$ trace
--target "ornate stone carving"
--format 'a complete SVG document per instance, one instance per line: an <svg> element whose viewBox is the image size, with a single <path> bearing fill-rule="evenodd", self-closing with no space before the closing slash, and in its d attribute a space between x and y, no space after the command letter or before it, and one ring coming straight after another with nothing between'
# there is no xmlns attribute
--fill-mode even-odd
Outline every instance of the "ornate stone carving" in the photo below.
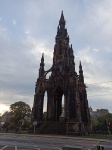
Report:
<svg viewBox="0 0 112 150"><path fill-rule="evenodd" d="M89 124L90 122L90 117L89 113L87 95L86 91L86 87L84 83L84 79L82 67L81 63L80 61L79 70L79 74L78 76L75 70L75 65L73 51L72 44L70 47L69 44L69 37L67 31L67 29L65 29L65 21L64 17L63 12L62 12L60 20L56 37L56 42L54 47L53 64L51 68L45 72L44 67L44 57L43 53L42 56L39 71L39 76L36 83L34 99L34 104L32 110L32 114L33 118L31 118L38 121L36 122L42 122L43 120L43 108L44 94L46 90L47 92L47 121L56 121L58 122L60 117L62 113L62 97L64 94L64 113L65 123L68 122L74 121L79 122L85 124ZM51 76L47 80L46 77L47 73L48 73L51 72Z"/></svg>

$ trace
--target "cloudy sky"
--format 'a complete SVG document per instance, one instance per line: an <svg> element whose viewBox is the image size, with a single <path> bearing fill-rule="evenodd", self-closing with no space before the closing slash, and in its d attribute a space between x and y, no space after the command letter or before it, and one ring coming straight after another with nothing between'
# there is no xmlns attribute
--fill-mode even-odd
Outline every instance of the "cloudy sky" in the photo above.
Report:
<svg viewBox="0 0 112 150"><path fill-rule="evenodd" d="M46 70L50 68L52 64L52 59L53 49L55 42L55 38L60 17L62 9L63 10L66 22L67 30L70 38L70 42L73 46L75 58L76 68L77 73L78 71L79 62L81 59L83 68L85 80L87 87L89 105L95 110L99 108L105 108L112 112L112 0L59 0L55 1L51 0L21 0L17 1L13 0L1 0L0 3L0 114L8 110L9 106L15 102L20 101L24 101L32 107L35 88L35 83L37 79L40 60L42 52L44 53L45 59L45 68Z"/></svg>

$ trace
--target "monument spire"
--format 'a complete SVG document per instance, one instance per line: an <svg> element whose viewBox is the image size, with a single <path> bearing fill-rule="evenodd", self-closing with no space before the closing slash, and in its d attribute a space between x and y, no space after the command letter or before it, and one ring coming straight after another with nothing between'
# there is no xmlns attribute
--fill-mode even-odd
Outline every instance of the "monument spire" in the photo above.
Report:
<svg viewBox="0 0 112 150"><path fill-rule="evenodd" d="M42 77L44 73L44 53L42 53L41 61L39 71L39 77Z"/></svg>
<svg viewBox="0 0 112 150"><path fill-rule="evenodd" d="M80 60L79 69L79 81L83 82L84 84L84 80L82 67L81 61Z"/></svg>
<svg viewBox="0 0 112 150"><path fill-rule="evenodd" d="M62 10L61 16L59 22L60 28L63 28L64 30L65 26L65 21L63 13L63 12Z"/></svg>
<svg viewBox="0 0 112 150"><path fill-rule="evenodd" d="M69 37L67 31L67 29L65 27L65 21L63 13L63 12L62 10L61 16L59 22L59 24L57 28L57 34L55 40L56 41L54 49L55 60L56 60L60 57L58 56L63 56L61 55L65 56L62 58L68 57L69 51L68 53L69 49L68 51L69 47Z"/></svg>
<svg viewBox="0 0 112 150"><path fill-rule="evenodd" d="M41 61L40 66L43 66L44 68L44 53L42 53Z"/></svg>
<svg viewBox="0 0 112 150"><path fill-rule="evenodd" d="M65 22L64 15L63 14L63 10L61 14L60 21L58 22L62 23L60 22Z"/></svg>

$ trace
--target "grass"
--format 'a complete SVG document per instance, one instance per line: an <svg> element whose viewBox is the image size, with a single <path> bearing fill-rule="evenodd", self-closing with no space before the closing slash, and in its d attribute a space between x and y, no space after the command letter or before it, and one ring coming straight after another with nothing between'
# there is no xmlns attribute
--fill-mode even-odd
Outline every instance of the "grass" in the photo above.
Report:
<svg viewBox="0 0 112 150"><path fill-rule="evenodd" d="M88 138L103 139L111 139L112 141L112 135L108 135L100 134L92 134L84 136Z"/></svg>
<svg viewBox="0 0 112 150"><path fill-rule="evenodd" d="M18 132L21 134L28 134L28 131L22 130Z"/></svg>

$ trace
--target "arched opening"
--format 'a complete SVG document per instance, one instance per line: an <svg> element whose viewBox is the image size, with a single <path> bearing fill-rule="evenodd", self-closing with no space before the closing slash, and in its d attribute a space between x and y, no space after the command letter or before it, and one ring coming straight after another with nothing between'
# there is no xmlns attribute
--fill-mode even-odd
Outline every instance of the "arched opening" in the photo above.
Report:
<svg viewBox="0 0 112 150"><path fill-rule="evenodd" d="M46 76L46 80L47 78L48 80L51 75L51 72L48 72Z"/></svg>
<svg viewBox="0 0 112 150"><path fill-rule="evenodd" d="M61 117L65 117L65 97L63 93L62 98L62 110Z"/></svg>
<svg viewBox="0 0 112 150"><path fill-rule="evenodd" d="M45 91L43 104L43 121L45 122L47 118L47 92Z"/></svg>
<svg viewBox="0 0 112 150"><path fill-rule="evenodd" d="M63 111L62 106L64 109L64 99L63 90L59 87L58 87L55 92L54 97L55 97L54 102L55 108L54 106L55 110L55 114L54 112L55 116L55 121L59 121L60 116L62 116ZM64 116L63 115L63 117L64 117Z"/></svg>

